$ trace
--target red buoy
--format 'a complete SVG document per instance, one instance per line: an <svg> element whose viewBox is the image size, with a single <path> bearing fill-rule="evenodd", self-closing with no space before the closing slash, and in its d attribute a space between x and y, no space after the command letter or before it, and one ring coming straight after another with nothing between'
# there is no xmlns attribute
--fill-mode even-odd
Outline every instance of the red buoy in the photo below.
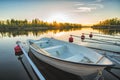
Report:
<svg viewBox="0 0 120 80"><path fill-rule="evenodd" d="M93 37L92 31L89 35L90 39Z"/></svg>
<svg viewBox="0 0 120 80"><path fill-rule="evenodd" d="M73 43L71 42L73 42L73 38L71 34L70 36L69 38L69 42Z"/></svg>
<svg viewBox="0 0 120 80"><path fill-rule="evenodd" d="M84 41L85 37L84 33L82 33L81 38L82 41Z"/></svg>
<svg viewBox="0 0 120 80"><path fill-rule="evenodd" d="M14 47L15 55L19 55L23 54L21 49L19 45L18 45Z"/></svg>

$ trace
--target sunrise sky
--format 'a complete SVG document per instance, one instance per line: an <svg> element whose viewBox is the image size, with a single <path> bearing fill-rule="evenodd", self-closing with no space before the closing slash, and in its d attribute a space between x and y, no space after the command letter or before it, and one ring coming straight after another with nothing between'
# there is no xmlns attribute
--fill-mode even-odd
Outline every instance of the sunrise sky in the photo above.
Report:
<svg viewBox="0 0 120 80"><path fill-rule="evenodd" d="M0 20L12 19L12 18L16 19L20 19L22 20L26 19L31 20L35 18L37 18L41 20L51 22L53 21L62 22L79 23L85 25L94 24L102 20L118 17L116 18L120 18L120 0L0 0Z"/></svg>

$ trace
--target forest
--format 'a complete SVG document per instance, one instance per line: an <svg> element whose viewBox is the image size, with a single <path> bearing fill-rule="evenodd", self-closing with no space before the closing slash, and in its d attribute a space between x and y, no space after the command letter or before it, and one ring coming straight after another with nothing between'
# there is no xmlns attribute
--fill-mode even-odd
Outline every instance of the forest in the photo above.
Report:
<svg viewBox="0 0 120 80"><path fill-rule="evenodd" d="M70 29L74 28L75 29L85 27L81 25L83 24L69 23L60 23L56 21L54 21L50 23L51 22L46 22L38 19L34 19L30 21L26 19L24 20L9 19L5 20L0 20L0 31L4 31L15 30L29 30L27 31L32 30L44 30L48 29L46 30L62 29L62 30L65 29ZM107 29L116 28L116 29L120 28L120 19L118 18L114 18L110 19L107 19L103 21L98 22L100 23L94 24L93 23L93 26L90 27L93 28L98 29L96 28L103 29Z"/></svg>
<svg viewBox="0 0 120 80"><path fill-rule="evenodd" d="M82 25L80 24L66 23L59 23L55 21L51 22L52 23L48 22L45 22L41 20L37 19L33 19L32 21L28 21L27 19L23 20L18 20L12 19L8 20L10 19L6 20L2 21L4 20L0 20L0 30L35 30L50 29L62 29L77 28L81 28Z"/></svg>
<svg viewBox="0 0 120 80"><path fill-rule="evenodd" d="M103 28L101 29L105 28L103 29L114 28L120 28L120 19L118 18L113 18L111 19L107 19L103 21L101 21L97 24L93 25L92 28Z"/></svg>

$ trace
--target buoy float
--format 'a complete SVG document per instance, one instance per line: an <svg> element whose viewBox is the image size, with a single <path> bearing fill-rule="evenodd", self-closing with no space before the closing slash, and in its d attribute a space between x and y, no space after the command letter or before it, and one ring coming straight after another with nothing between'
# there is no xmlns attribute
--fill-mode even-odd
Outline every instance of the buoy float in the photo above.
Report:
<svg viewBox="0 0 120 80"><path fill-rule="evenodd" d="M82 33L81 38L82 41L84 41L85 37L84 33Z"/></svg>
<svg viewBox="0 0 120 80"><path fill-rule="evenodd" d="M14 47L15 55L19 55L18 56L23 54L21 49L19 45L18 45Z"/></svg>
<svg viewBox="0 0 120 80"><path fill-rule="evenodd" d="M69 42L73 43L71 42L73 42L73 38L71 34L70 36L69 38Z"/></svg>
<svg viewBox="0 0 120 80"><path fill-rule="evenodd" d="M93 37L92 31L89 35L90 39Z"/></svg>

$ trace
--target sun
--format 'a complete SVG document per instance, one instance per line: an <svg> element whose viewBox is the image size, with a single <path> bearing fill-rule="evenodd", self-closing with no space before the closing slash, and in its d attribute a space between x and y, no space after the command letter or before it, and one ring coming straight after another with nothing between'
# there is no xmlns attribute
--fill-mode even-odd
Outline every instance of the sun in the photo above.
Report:
<svg viewBox="0 0 120 80"><path fill-rule="evenodd" d="M64 14L60 13L55 13L57 14L53 14L46 20L49 22L57 21L58 22L70 22L70 20L68 16Z"/></svg>

